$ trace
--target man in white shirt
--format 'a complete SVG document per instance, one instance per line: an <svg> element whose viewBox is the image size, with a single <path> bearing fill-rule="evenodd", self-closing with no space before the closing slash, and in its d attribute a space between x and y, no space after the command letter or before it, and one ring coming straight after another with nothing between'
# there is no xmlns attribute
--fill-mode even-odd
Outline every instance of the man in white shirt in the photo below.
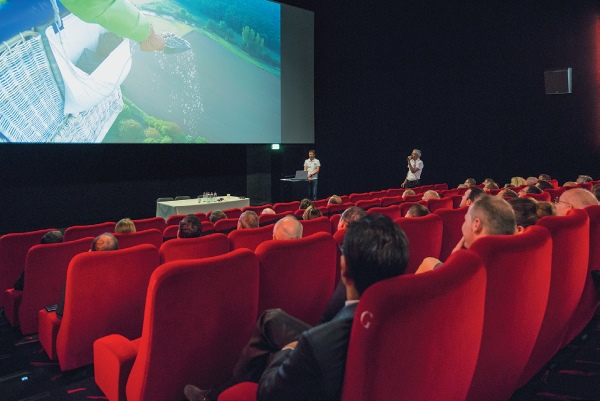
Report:
<svg viewBox="0 0 600 401"><path fill-rule="evenodd" d="M312 200L317 200L317 194L318 174L321 166L319 160L315 158L315 151L310 149L309 154L309 158L305 160L304 165L304 170L308 172L308 198Z"/></svg>
<svg viewBox="0 0 600 401"><path fill-rule="evenodd" d="M401 186L405 188L412 188L416 187L420 185L420 178L422 171L424 165L422 160L420 159L421 151L417 149L413 149L411 156L407 158L408 165L408 169L407 175L404 181Z"/></svg>

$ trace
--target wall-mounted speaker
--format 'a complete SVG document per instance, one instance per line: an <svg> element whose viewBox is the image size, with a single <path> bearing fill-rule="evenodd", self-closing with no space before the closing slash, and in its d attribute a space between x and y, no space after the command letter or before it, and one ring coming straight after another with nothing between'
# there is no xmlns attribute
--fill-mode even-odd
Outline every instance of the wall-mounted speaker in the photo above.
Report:
<svg viewBox="0 0 600 401"><path fill-rule="evenodd" d="M572 93L572 68L565 68L567 69L549 70L545 70L544 74L545 84L545 94L568 94Z"/></svg>

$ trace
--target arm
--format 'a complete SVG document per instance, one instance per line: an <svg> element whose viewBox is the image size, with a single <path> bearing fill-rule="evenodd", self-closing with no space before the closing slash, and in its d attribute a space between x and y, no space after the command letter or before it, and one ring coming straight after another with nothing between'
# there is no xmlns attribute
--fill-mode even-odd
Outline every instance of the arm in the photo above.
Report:
<svg viewBox="0 0 600 401"><path fill-rule="evenodd" d="M309 178L319 173L320 167L321 166L317 166L313 172L309 174L308 175ZM305 168L306 170L306 167Z"/></svg>
<svg viewBox="0 0 600 401"><path fill-rule="evenodd" d="M416 161L414 167L410 162L409 160L408 166L411 172L414 173L415 173L421 169L417 167L417 165Z"/></svg>

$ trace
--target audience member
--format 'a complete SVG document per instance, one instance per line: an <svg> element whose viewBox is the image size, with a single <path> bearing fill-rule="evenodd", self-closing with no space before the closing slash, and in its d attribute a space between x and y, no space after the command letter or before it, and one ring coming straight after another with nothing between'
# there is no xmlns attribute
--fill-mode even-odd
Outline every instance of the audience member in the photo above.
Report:
<svg viewBox="0 0 600 401"><path fill-rule="evenodd" d="M301 200L300 204L299 209L306 209L311 206L313 206L313 204L311 200L307 198L305 198Z"/></svg>
<svg viewBox="0 0 600 401"><path fill-rule="evenodd" d="M416 195L416 193L415 191L411 189L408 189L403 192L402 197L404 199L408 196L412 195Z"/></svg>
<svg viewBox="0 0 600 401"><path fill-rule="evenodd" d="M582 184L593 181L593 179L588 175L579 175L576 181L577 184Z"/></svg>
<svg viewBox="0 0 600 401"><path fill-rule="evenodd" d="M519 187L527 184L526 180L522 177L514 176L516 177L512 177L511 180L510 185L514 187Z"/></svg>
<svg viewBox="0 0 600 401"><path fill-rule="evenodd" d="M538 180L538 178L531 176L526 179L526 184L531 186L537 184Z"/></svg>
<svg viewBox="0 0 600 401"><path fill-rule="evenodd" d="M63 235L60 231L56 230L52 230L44 234L40 240L40 244L44 244L63 243ZM24 271L23 271L13 286L14 290L23 291L24 285Z"/></svg>
<svg viewBox="0 0 600 401"><path fill-rule="evenodd" d="M473 178L467 178L463 184L470 188L471 187L475 185L476 185L476 180Z"/></svg>
<svg viewBox="0 0 600 401"><path fill-rule="evenodd" d="M517 226L517 233L521 233L528 227L535 224L542 217L555 214L555 211L548 202L538 202L534 199L525 197L520 198L514 198L507 201L514 210ZM550 208L549 208L545 205L550 205Z"/></svg>
<svg viewBox="0 0 600 401"><path fill-rule="evenodd" d="M270 208L266 208L261 211L261 214L275 214L277 213L273 210L275 209Z"/></svg>
<svg viewBox="0 0 600 401"><path fill-rule="evenodd" d="M214 224L215 222L219 220L226 219L227 217L226 213L220 210L214 210L210 213L209 220L210 222Z"/></svg>
<svg viewBox="0 0 600 401"><path fill-rule="evenodd" d="M90 252L95 251L107 251L118 250L118 240L113 234L109 233L103 233L94 238L91 244ZM60 319L62 319L64 311L64 307L66 286L66 281L64 286L63 291L56 310L56 316Z"/></svg>
<svg viewBox="0 0 600 401"><path fill-rule="evenodd" d="M347 227L351 222L356 221L367 214L364 210L356 206L350 206L341 214L337 229L339 230Z"/></svg>
<svg viewBox="0 0 600 401"><path fill-rule="evenodd" d="M423 195L422 200L425 201L432 199L440 199L440 196L436 191L432 190L427 190Z"/></svg>
<svg viewBox="0 0 600 401"><path fill-rule="evenodd" d="M581 188L575 188L566 191L558 198L555 200L557 216L562 216L566 215L570 209L582 209L588 206L598 204L598 200L591 192Z"/></svg>
<svg viewBox="0 0 600 401"><path fill-rule="evenodd" d="M409 218L427 216L425 215L431 214L430 213L429 209L425 206L417 203L417 204L412 205L408 210L405 216L405 217Z"/></svg>
<svg viewBox="0 0 600 401"><path fill-rule="evenodd" d="M196 238L202 236L202 226L200 221L198 217L193 214L187 214L179 223L179 227L177 235L178 238Z"/></svg>
<svg viewBox="0 0 600 401"><path fill-rule="evenodd" d="M459 189L465 188L469 188L469 186L463 183L460 184L456 187Z"/></svg>
<svg viewBox="0 0 600 401"><path fill-rule="evenodd" d="M188 400L197 401L216 398L220 392L229 386L242 381L258 382L257 400L340 400L348 346L354 313L360 297L368 287L377 282L404 274L408 260L408 241L403 231L387 217L373 213L351 224L345 237L343 246L344 252L340 259L342 280L346 288L348 302L332 321L313 327L288 315L280 309L266 311L259 319L248 343L244 348L229 381L213 391L200 389L191 385L185 387L184 392Z"/></svg>
<svg viewBox="0 0 600 401"><path fill-rule="evenodd" d="M595 184L592 188L591 192L599 201L600 199L600 184Z"/></svg>
<svg viewBox="0 0 600 401"><path fill-rule="evenodd" d="M342 204L343 202L340 196L336 195L332 195L329 199L328 201L328 205L331 204Z"/></svg>
<svg viewBox="0 0 600 401"><path fill-rule="evenodd" d="M292 215L286 215L275 223L273 230L273 240L292 240L302 238L303 228L302 224Z"/></svg>
<svg viewBox="0 0 600 401"><path fill-rule="evenodd" d="M483 180L484 187L491 184L495 184L495 180L494 180L491 178L487 178Z"/></svg>
<svg viewBox="0 0 600 401"><path fill-rule="evenodd" d="M115 227L115 233L127 233L136 232L136 228L134 222L129 218L124 218L117 222L117 223Z"/></svg>
<svg viewBox="0 0 600 401"><path fill-rule="evenodd" d="M310 220L318 218L323 216L320 210L317 208L313 206L309 206L304 212L302 218L304 220Z"/></svg>
<svg viewBox="0 0 600 401"><path fill-rule="evenodd" d="M542 190L536 186L534 185L527 185L520 190L518 194L519 197L526 197L528 193L529 194L542 194Z"/></svg>
<svg viewBox="0 0 600 401"><path fill-rule="evenodd" d="M238 221L237 229L242 229L255 228L259 227L259 223L258 216L255 212L250 210L247 210L241 214Z"/></svg>
<svg viewBox="0 0 600 401"><path fill-rule="evenodd" d="M540 174L538 178L538 182L539 180L543 180L546 181L551 180L551 176L547 174Z"/></svg>
<svg viewBox="0 0 600 401"><path fill-rule="evenodd" d="M517 198L518 196L518 194L516 192L509 188L504 188L497 194L496 195L497 197L502 198L506 200L513 198Z"/></svg>
<svg viewBox="0 0 600 401"><path fill-rule="evenodd" d="M473 203L478 199L486 194L483 190L477 187L470 187L463 195L461 202L459 206L461 207L465 206L469 206Z"/></svg>
<svg viewBox="0 0 600 401"><path fill-rule="evenodd" d="M578 184L576 182L572 181L568 181L563 184L563 187L576 187Z"/></svg>
<svg viewBox="0 0 600 401"><path fill-rule="evenodd" d="M484 185L484 190L488 190L487 191L499 189L499 185L494 182L492 182Z"/></svg>
<svg viewBox="0 0 600 401"><path fill-rule="evenodd" d="M543 190L548 189L554 189L553 185L549 182L545 180L538 180L537 184L536 185L539 189Z"/></svg>

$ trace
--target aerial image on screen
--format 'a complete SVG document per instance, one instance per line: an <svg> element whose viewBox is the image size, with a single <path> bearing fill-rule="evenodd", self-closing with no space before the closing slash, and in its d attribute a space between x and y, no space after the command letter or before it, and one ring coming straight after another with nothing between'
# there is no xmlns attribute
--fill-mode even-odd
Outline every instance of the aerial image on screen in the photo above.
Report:
<svg viewBox="0 0 600 401"><path fill-rule="evenodd" d="M52 6L47 21L35 25L35 31L23 18L23 30L4 41L0 55L0 142L67 143L280 143L282 134L281 6L277 3L261 0L130 0L157 31L172 36L165 51L142 52L138 42L123 38L99 25L85 22L60 6L60 23L56 23ZM0 16L0 35L3 22Z"/></svg>

